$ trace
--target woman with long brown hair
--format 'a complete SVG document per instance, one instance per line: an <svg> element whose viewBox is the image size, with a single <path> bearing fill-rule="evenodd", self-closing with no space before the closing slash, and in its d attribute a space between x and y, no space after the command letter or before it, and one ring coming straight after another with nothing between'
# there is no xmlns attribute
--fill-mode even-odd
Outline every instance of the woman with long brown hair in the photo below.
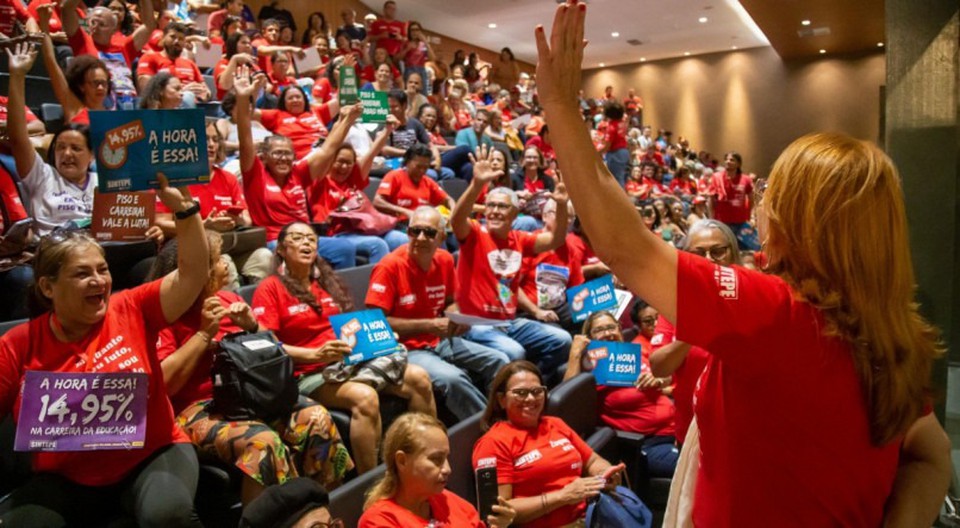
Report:
<svg viewBox="0 0 960 528"><path fill-rule="evenodd" d="M705 348L711 356L700 383L694 412L701 432L701 455L693 504L693 523L705 526L743 526L906 525L929 524L936 516L951 479L949 442L928 407L931 364L942 353L937 331L919 316L900 180L891 160L874 145L836 134L806 135L787 147L773 168L765 195L757 195L760 233L769 261L768 274L719 265L660 243L633 212L633 206L592 149L575 100L581 84L585 6L574 1L559 6L550 42L542 28L537 28L539 95L549 121L560 164L581 220L597 252L629 289L655 307L677 328L677 339Z"/></svg>

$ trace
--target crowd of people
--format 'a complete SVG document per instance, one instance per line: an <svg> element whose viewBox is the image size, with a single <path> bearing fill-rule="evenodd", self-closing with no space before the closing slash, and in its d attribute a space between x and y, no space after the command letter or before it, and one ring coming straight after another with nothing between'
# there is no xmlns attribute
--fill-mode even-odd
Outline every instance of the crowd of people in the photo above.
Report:
<svg viewBox="0 0 960 528"><path fill-rule="evenodd" d="M594 98L578 93L583 9L561 4L552 39L538 29L538 73L526 72L507 47L491 65L460 50L446 63L418 22L401 20L394 0L361 22L346 8L336 28L320 10L301 21L275 0L254 15L242 0L200 1L161 11L152 2L11 0L0 16L9 72L9 93L0 100L6 132L0 155L1 320L30 319L0 337L0 416L17 415L24 371L145 372L150 378L149 435L142 450L35 454L36 476L0 504L0 521L17 526L86 525L121 507L142 526L198 526L195 504L199 455L239 469L245 526L259 526L290 499L322 507L328 491L384 462L387 475L370 491L361 526L577 526L589 500L621 483L619 475L560 418L543 415L548 389L597 367L587 350L591 341L632 341L641 345L641 372L633 387L598 387L598 419L614 429L640 434L649 476L672 478L691 432L693 458L706 451L690 517L705 526L751 525L750 518L776 519L782 504L766 499L764 488L797 479L810 506L798 519L815 526L828 517L879 524L891 493L890 517L929 511L902 498L897 454L929 463L941 433L922 390L938 347L932 330L915 314L908 264L883 306L904 308L896 330L876 331L886 320L868 307L871 275L853 279L829 259L863 260L838 248L797 249L829 235L802 225L825 212L796 204L807 199L783 175L808 161L796 146L766 180L746 171L740 153L716 157L642 121L644 102L632 88L608 87ZM210 182L178 190L162 184L146 237L160 248L144 284L116 292L103 248L82 229L90 223L98 178L89 127L91 111L195 108L220 109L205 125ZM272 331L294 363L299 400L282 418L234 422L217 414L209 372L221 337L236 332ZM386 383L371 383L336 370L352 347L334 334L329 317L369 307L382 310L406 353ZM474 465L497 467L499 502L482 522L474 506L445 489L450 448L442 415L464 420L481 413L485 433L473 448ZM602 311L576 324L566 290L605 275L638 296L629 318ZM41 60L65 122L51 138L28 106L26 76ZM361 122L362 105L339 103L340 77L352 68L362 90L386 92L390 115L379 126ZM755 432L758 415L780 446L797 446L806 463L828 445L839 477L828 483L815 462L793 473ZM337 272L360 263L374 264L363 306L357 306ZM828 422L832 440L812 438L803 419L788 428L767 423L784 413L809 416L808 405ZM225 248L222 237L251 226L265 230L263 247ZM86 362L83 358L120 338L133 361ZM402 398L409 410L383 432L381 396ZM823 348L833 366L828 382L815 381L822 362L801 359L807 347ZM803 149L838 142L857 155L879 160L877 152L834 137L808 140ZM195 58L215 44L223 50L219 63L202 69ZM776 372L761 371L762 350L786 355ZM349 413L349 434L342 438L327 408ZM871 185L895 188L893 168L882 168ZM798 378L816 385L814 402L799 393ZM236 293L240 285L256 285L250 305ZM940 480L928 477L923 499L936 494ZM452 311L482 319L471 325L457 323ZM364 193L374 176L381 180L372 200ZM814 487L826 483L831 491L822 503ZM331 522L311 506L301 514ZM855 243L875 245L878 231Z"/></svg>

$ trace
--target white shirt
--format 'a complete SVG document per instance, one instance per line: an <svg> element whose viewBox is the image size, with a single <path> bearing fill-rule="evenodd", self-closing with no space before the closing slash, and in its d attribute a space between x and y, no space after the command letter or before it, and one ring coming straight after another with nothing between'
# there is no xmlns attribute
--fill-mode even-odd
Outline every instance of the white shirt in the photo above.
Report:
<svg viewBox="0 0 960 528"><path fill-rule="evenodd" d="M33 167L23 180L35 222L35 230L42 236L48 234L55 228L72 220L89 220L92 215L94 190L97 186L97 172L90 172L84 186L79 186L62 177L54 167L45 163L39 154L35 154Z"/></svg>

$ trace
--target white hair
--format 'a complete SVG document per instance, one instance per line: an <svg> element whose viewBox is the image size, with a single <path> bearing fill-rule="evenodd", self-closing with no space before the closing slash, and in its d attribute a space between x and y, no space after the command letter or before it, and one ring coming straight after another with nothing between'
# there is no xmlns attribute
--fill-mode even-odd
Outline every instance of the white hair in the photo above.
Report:
<svg viewBox="0 0 960 528"><path fill-rule="evenodd" d="M507 197L510 203L514 208L519 209L519 199L515 191L507 187L501 186L490 190L487 196L487 201L492 196L496 194L501 194Z"/></svg>

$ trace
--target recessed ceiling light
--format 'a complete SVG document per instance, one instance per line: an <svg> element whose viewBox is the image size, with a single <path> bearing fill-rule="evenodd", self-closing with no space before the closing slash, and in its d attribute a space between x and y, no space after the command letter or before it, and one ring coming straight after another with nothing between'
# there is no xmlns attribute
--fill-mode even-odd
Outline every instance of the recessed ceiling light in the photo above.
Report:
<svg viewBox="0 0 960 528"><path fill-rule="evenodd" d="M819 52L821 54L825 54L826 52L826 50L824 49L820 49Z"/></svg>
<svg viewBox="0 0 960 528"><path fill-rule="evenodd" d="M620 36L620 33L618 32L612 32L611 35L614 38L616 38Z"/></svg>
<svg viewBox="0 0 960 528"><path fill-rule="evenodd" d="M877 47L884 47L884 43L882 42L878 42L877 45Z"/></svg>
<svg viewBox="0 0 960 528"><path fill-rule="evenodd" d="M737 50L738 48L738 46L734 45L732 46L731 47L732 50Z"/></svg>
<svg viewBox="0 0 960 528"><path fill-rule="evenodd" d="M497 24L495 23L490 23L489 25L488 23L488 28L492 29L496 29L497 28Z"/></svg>
<svg viewBox="0 0 960 528"><path fill-rule="evenodd" d="M807 26L811 25L811 22L812 21L804 19L806 20L802 20L801 23L803 26Z"/></svg>
<svg viewBox="0 0 960 528"><path fill-rule="evenodd" d="M599 64L600 67L605 67L605 63L601 62Z"/></svg>
<svg viewBox="0 0 960 528"><path fill-rule="evenodd" d="M705 23L708 22L708 18L704 16L702 17L701 17L697 20L701 23Z"/></svg>
<svg viewBox="0 0 960 528"><path fill-rule="evenodd" d="M690 56L690 52L684 52L684 56Z"/></svg>
<svg viewBox="0 0 960 528"><path fill-rule="evenodd" d="M647 59L645 57L641 57L640 60L640 62L646 62Z"/></svg>

